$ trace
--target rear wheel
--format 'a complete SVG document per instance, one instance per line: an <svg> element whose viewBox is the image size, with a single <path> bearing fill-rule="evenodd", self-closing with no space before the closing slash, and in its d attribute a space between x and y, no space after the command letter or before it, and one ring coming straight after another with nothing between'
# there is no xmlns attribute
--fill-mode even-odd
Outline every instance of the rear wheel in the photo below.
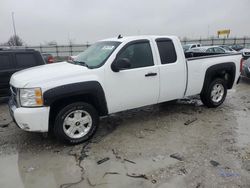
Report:
<svg viewBox="0 0 250 188"><path fill-rule="evenodd" d="M224 101L226 97L227 93L227 85L225 80L220 78L216 78L210 83L206 89L204 89L200 95L202 101L204 105L205 105L210 108L214 108L220 106Z"/></svg>
<svg viewBox="0 0 250 188"><path fill-rule="evenodd" d="M97 112L93 106L87 103L79 102L75 103L73 103L62 108L56 117L54 129L54 132L57 138L62 141L71 144L76 144L81 143L89 139L94 133L98 125L99 121L98 113Z"/></svg>

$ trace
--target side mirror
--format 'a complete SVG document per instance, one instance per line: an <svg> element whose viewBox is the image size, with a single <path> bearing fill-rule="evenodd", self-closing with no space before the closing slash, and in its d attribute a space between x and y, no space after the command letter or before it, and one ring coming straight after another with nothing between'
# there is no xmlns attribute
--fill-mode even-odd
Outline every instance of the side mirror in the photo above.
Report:
<svg viewBox="0 0 250 188"><path fill-rule="evenodd" d="M130 68L131 66L130 60L126 58L122 58L117 60L111 65L111 69L115 72L119 72L121 70Z"/></svg>

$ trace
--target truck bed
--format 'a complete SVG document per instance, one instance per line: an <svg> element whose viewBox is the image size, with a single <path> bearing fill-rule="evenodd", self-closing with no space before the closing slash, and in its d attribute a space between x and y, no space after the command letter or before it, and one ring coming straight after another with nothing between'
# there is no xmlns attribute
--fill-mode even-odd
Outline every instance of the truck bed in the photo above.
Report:
<svg viewBox="0 0 250 188"><path fill-rule="evenodd" d="M187 85L185 96L195 95L200 94L204 83L206 72L208 68L214 65L226 63L234 63L232 64L240 63L242 57L242 53L237 53L233 54L223 54L215 55L203 56L186 58L188 72ZM237 67L235 64L235 73L234 84L236 83L238 78L240 74L239 65Z"/></svg>

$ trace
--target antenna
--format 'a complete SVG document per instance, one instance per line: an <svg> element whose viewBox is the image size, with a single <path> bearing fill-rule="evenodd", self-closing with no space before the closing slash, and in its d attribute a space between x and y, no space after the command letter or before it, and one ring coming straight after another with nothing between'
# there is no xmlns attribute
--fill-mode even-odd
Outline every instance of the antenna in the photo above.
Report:
<svg viewBox="0 0 250 188"><path fill-rule="evenodd" d="M124 38L123 37L120 33L118 36L118 39Z"/></svg>

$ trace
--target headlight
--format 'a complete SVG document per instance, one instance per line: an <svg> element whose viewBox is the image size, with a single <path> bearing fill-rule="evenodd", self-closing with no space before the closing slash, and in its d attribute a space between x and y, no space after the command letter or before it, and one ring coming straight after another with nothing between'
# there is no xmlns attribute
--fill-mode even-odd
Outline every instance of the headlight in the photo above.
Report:
<svg viewBox="0 0 250 188"><path fill-rule="evenodd" d="M40 88L31 88L27 89L20 89L20 102L21 106L26 107L36 107L43 106L43 103L42 92Z"/></svg>

